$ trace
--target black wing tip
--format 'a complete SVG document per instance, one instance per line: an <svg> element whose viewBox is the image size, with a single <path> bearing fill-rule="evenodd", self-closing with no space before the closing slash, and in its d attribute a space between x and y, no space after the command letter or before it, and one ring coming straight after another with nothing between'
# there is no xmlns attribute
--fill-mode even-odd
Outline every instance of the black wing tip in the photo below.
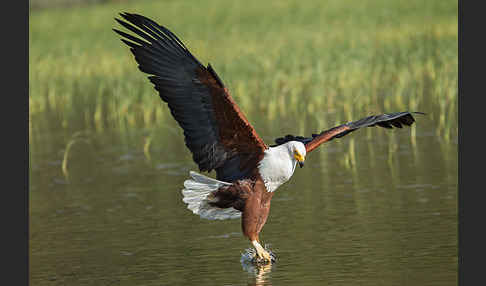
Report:
<svg viewBox="0 0 486 286"><path fill-rule="evenodd" d="M112 30L116 33L121 36L123 36L123 34L124 32L115 28L112 28Z"/></svg>
<svg viewBox="0 0 486 286"><path fill-rule="evenodd" d="M402 117L408 115L413 116L414 114L421 115L426 115L428 114L423 112L417 111L406 111L402 112L398 112L394 114L399 114L401 113L401 115L397 118ZM392 114L394 113L389 113ZM385 115L387 114L382 114Z"/></svg>
<svg viewBox="0 0 486 286"><path fill-rule="evenodd" d="M161 25L147 17L139 14L126 12L120 12L119 14L123 19L114 18L119 24L135 33L143 38L150 37L154 39L152 40L157 40L157 37L153 38L153 36L147 34L148 29L149 30L158 34L166 40L174 45L178 48L182 49L184 52L188 52L187 48L181 40L165 26Z"/></svg>
<svg viewBox="0 0 486 286"><path fill-rule="evenodd" d="M416 111L411 111L413 112L408 112L410 113L423 115L427 115L427 113Z"/></svg>
<svg viewBox="0 0 486 286"><path fill-rule="evenodd" d="M136 25L137 23L141 25L144 21L150 23L157 25L155 26L162 29L164 33L167 33L167 30L169 34L173 35L173 33L166 27L162 25L160 25L149 18L140 14L134 13L124 12L120 12L119 15L124 19L132 24ZM120 24L120 20L116 18L114 19L117 20Z"/></svg>
<svg viewBox="0 0 486 286"><path fill-rule="evenodd" d="M127 22L117 18L114 18L118 23L126 27L125 25L126 25L129 23L136 26L142 25L144 21L150 21L150 19L142 15L134 13L124 12L120 12L119 14L123 19L127 21Z"/></svg>
<svg viewBox="0 0 486 286"><path fill-rule="evenodd" d="M370 116L351 122L344 124L352 129L356 129L364 127L368 127L377 126L390 129L394 127L401 128L401 124L405 125L410 126L415 122L414 114L426 115L426 113L418 111L404 111L400 112L386 113L383 114Z"/></svg>
<svg viewBox="0 0 486 286"><path fill-rule="evenodd" d="M142 23L145 21L150 21L150 19L145 16L139 14L133 13L124 12L119 14L126 20L134 24L136 23L134 22Z"/></svg>
<svg viewBox="0 0 486 286"><path fill-rule="evenodd" d="M119 13L119 14L123 19L114 18L118 23L124 26L128 24L129 23L135 26L137 26L141 24L144 19L146 19L147 18L141 15L125 12L121 12L123 13Z"/></svg>
<svg viewBox="0 0 486 286"><path fill-rule="evenodd" d="M335 135L333 138L338 138L342 137L359 128L369 126L377 126L389 129L393 129L393 127L402 128L402 124L404 125L411 126L415 121L415 120L412 114L427 115L426 113L418 111L403 111L405 112L388 113L375 116L371 116L352 122L344 124L350 127L351 129L346 130L343 132ZM277 138L274 140L276 144L269 147L274 147L286 143L290 141L298 141L306 144L314 139L315 137L321 134L312 134L311 139L310 137L296 136L288 134L286 136ZM394 118L383 120L379 120L378 118L384 116L390 116ZM399 120L409 116L410 121ZM335 127L329 130L339 127L343 125ZM393 117L394 114L397 117Z"/></svg>
<svg viewBox="0 0 486 286"><path fill-rule="evenodd" d="M141 17L145 17L144 16L133 13L131 13L124 11L125 12L120 12L119 15L124 18L124 19L129 20L128 18L133 17L137 17L137 18Z"/></svg>
<svg viewBox="0 0 486 286"><path fill-rule="evenodd" d="M401 128L400 124L404 124L408 126L410 126L416 121L413 115L427 115L426 113L418 111L405 111L407 112L402 112L403 114L395 118L381 122L390 125L390 124L394 126L395 127ZM405 122L405 117L409 116L410 120L411 121L406 121ZM378 126L384 127L384 126L382 126L377 123ZM385 128L393 128L391 127L386 127L386 125ZM404 120L399 120L403 118Z"/></svg>
<svg viewBox="0 0 486 286"><path fill-rule="evenodd" d="M132 14L128 12L119 12L118 15L122 17L124 19L128 21L131 21L128 19ZM123 21L117 18L113 18L118 22Z"/></svg>

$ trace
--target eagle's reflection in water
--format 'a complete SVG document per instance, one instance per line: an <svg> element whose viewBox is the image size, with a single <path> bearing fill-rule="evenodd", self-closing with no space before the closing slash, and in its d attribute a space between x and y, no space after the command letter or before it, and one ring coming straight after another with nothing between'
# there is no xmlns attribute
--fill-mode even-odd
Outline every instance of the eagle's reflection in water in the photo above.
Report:
<svg viewBox="0 0 486 286"><path fill-rule="evenodd" d="M275 266L275 264L271 264L267 263L269 264L248 264L246 265L242 264L244 269L251 275L251 277L248 281L248 285L255 286L272 285L271 280L271 272Z"/></svg>

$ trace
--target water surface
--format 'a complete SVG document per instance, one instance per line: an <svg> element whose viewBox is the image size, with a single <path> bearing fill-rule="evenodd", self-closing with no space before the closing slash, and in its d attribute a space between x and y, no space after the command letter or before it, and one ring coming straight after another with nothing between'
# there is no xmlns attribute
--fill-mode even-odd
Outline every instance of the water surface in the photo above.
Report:
<svg viewBox="0 0 486 286"><path fill-rule="evenodd" d="M157 128L105 129L101 132L79 128L47 128L56 124L54 119L47 127L33 127L30 140L30 282L34 285L457 285L457 139L448 140L436 135L434 116L420 116L415 127L393 130L367 128L328 143L308 155L305 167L297 170L289 182L279 188L273 199L269 218L260 237L279 257L273 266L258 268L240 262L241 255L250 245L241 233L240 220L216 221L202 220L187 210L180 192L190 170L197 170L176 123L169 121ZM295 130L295 116L283 118L270 122L257 114L249 117L268 144L276 137ZM301 118L306 135L318 130L314 119Z"/></svg>

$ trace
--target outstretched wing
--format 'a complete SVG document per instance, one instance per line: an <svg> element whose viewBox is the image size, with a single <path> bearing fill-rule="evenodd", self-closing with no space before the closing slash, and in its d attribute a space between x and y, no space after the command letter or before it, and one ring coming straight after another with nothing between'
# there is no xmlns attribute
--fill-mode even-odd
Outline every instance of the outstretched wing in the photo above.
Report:
<svg viewBox="0 0 486 286"><path fill-rule="evenodd" d="M138 36L134 36L115 29L113 30L123 37L122 41L129 46L142 72L150 74L149 79L154 85L162 100L167 103L172 115L182 128L184 132L186 145L193 155L193 160L198 164L200 171L207 171L216 170L218 180L229 182L248 176L260 159L267 147L236 104L218 76L209 64L206 68L192 55L186 47L174 34L164 27L141 15L126 13L119 14L129 23L115 18L118 23Z"/></svg>
<svg viewBox="0 0 486 286"><path fill-rule="evenodd" d="M323 143L330 141L335 138L340 138L360 128L376 126L387 128L391 128L396 127L401 129L403 124L409 126L416 122L412 114L425 114L421 112L397 112L393 113L370 116L356 121L343 124L324 131L319 134L312 134L312 137L308 137L288 135L284 137L277 138L275 141L278 145L283 144L289 141L299 141L305 144L307 153L313 150Z"/></svg>

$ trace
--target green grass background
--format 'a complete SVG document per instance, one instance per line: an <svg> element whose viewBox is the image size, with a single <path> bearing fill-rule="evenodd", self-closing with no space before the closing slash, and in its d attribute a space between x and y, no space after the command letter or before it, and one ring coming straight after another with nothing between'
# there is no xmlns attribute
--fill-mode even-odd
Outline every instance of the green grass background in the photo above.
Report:
<svg viewBox="0 0 486 286"><path fill-rule="evenodd" d="M281 0L275 1L172 1L117 2L53 9L31 10L29 20L29 100L30 132L47 128L104 130L108 128L123 128L137 126L152 126L166 122L170 116L168 109L162 108L153 86L137 68L132 55L111 28L121 28L114 20L118 13L124 11L142 14L173 30L203 64L210 62L232 93L236 101L250 119L260 117L270 120L305 115L315 117L318 125L323 128L374 113L407 110L425 111L437 125L436 134L448 140L457 137L458 53L458 22L456 1L432 0L393 1L387 0L354 1L348 0L310 1Z"/></svg>

